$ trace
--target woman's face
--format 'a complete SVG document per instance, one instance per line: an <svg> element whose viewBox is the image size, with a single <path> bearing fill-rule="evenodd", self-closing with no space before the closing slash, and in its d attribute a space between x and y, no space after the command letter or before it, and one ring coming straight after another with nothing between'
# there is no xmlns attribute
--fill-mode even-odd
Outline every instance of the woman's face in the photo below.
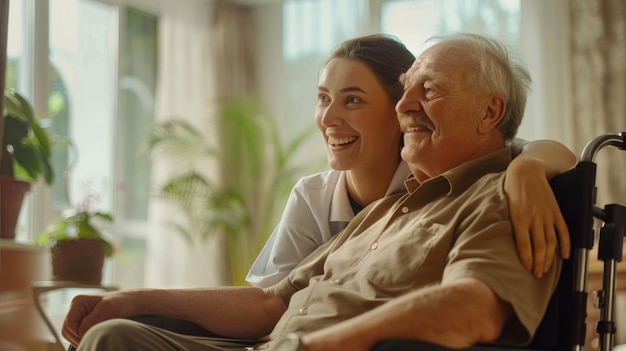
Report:
<svg viewBox="0 0 626 351"><path fill-rule="evenodd" d="M394 107L394 103L377 78L367 65L359 61L342 58L333 58L326 66L319 79L315 121L322 134L327 150L329 166L337 170L351 170L359 168L373 170L392 161L395 165L399 157L398 152L400 133L397 117Z"/></svg>

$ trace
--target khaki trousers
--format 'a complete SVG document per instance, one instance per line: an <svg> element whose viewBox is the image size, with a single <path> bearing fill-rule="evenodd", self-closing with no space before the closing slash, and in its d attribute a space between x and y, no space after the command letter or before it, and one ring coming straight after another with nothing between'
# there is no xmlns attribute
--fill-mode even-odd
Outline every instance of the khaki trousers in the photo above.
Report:
<svg viewBox="0 0 626 351"><path fill-rule="evenodd" d="M142 350L151 351L233 351L252 350L258 341L221 338L188 336L171 332L167 330L126 319L112 319L96 325L87 332L76 351L123 351L127 350L138 351Z"/></svg>

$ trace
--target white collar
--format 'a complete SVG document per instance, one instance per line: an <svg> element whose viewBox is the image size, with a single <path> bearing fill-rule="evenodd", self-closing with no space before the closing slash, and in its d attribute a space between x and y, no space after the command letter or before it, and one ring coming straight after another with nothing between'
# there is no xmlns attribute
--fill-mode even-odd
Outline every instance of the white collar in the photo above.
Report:
<svg viewBox="0 0 626 351"><path fill-rule="evenodd" d="M332 222L348 222L353 219L355 215L350 204L347 192L347 177L345 171L341 171L339 178L336 184L330 206L329 220ZM398 166L384 196L406 192L405 181L410 175L410 170L407 163L402 160Z"/></svg>

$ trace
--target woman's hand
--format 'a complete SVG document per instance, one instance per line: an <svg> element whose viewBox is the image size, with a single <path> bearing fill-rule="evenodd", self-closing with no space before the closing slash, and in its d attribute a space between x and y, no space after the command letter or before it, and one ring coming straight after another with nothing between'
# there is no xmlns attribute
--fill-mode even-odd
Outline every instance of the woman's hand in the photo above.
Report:
<svg viewBox="0 0 626 351"><path fill-rule="evenodd" d="M559 244L561 257L565 259L569 257L570 249L570 241L569 232L555 197L546 177L544 165L541 160L518 156L511 163L507 169L504 187L509 199L510 214L513 225L519 255L523 266L537 277L541 277L550 267Z"/></svg>

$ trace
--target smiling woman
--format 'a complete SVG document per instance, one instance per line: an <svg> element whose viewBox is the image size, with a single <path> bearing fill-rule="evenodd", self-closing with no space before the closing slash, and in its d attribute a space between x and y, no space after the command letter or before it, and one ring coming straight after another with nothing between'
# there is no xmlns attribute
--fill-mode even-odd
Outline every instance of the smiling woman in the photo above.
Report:
<svg viewBox="0 0 626 351"><path fill-rule="evenodd" d="M315 123L320 131L326 150L330 170L301 178L293 189L281 219L249 273L247 279L252 285L267 286L280 280L305 257L343 228L363 208L381 197L404 191L403 182L409 173L405 163L400 160L401 136L394 107L403 92L398 77L414 62L414 56L394 37L382 35L370 35L344 41L333 51L318 80L317 104L315 110Z"/></svg>

